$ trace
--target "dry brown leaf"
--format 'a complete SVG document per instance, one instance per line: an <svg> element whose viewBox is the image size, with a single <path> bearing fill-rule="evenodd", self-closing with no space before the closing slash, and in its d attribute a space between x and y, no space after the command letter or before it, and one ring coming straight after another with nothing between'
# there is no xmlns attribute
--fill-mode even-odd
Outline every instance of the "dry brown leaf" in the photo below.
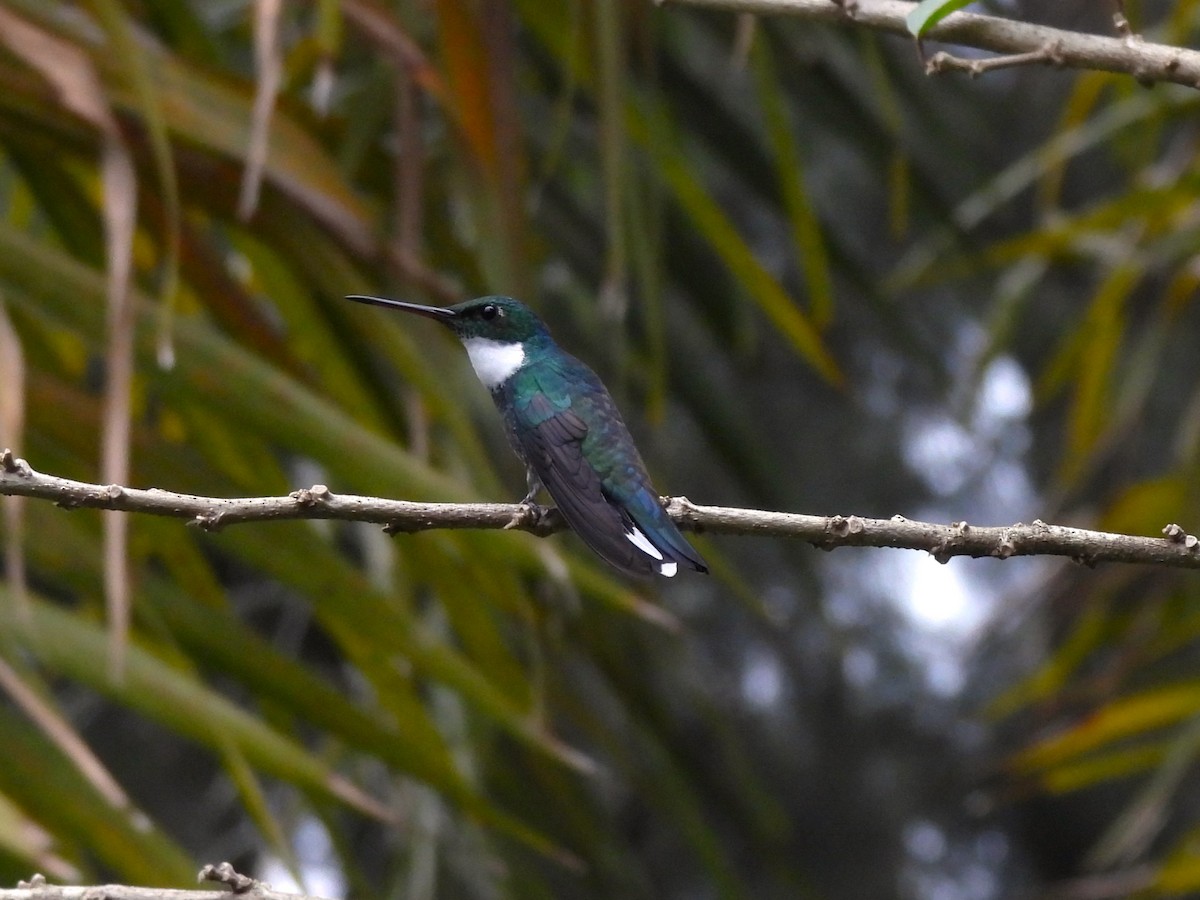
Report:
<svg viewBox="0 0 1200 900"><path fill-rule="evenodd" d="M112 484L125 484L129 470L130 392L132 386L134 313L129 289L136 213L137 181L132 157L113 113L108 104L103 83L89 57L82 51L0 6L0 39L12 52L41 74L53 86L63 106L93 125L102 135L101 169L108 266L108 318L107 377L102 458L102 479ZM115 672L122 671L129 620L129 590L127 560L127 522L122 513L105 513L105 586L111 637L110 661Z"/></svg>
<svg viewBox="0 0 1200 900"><path fill-rule="evenodd" d="M10 698L73 763L78 771L115 810L126 812L133 811L130 799L112 775L70 723L13 669L4 659L0 657L0 687Z"/></svg>
<svg viewBox="0 0 1200 900"><path fill-rule="evenodd" d="M427 93L443 102L445 97L445 87L436 68L425 55L418 43L408 35L391 12L372 3L361 0L343 0L341 11L346 20L353 23L367 37L400 61L414 79Z"/></svg>
<svg viewBox="0 0 1200 900"><path fill-rule="evenodd" d="M25 408L25 364L20 338L7 315L4 305L0 301L0 445L19 451L23 443ZM9 496L4 498L3 504L5 569L10 592L23 613L28 614L28 602L23 537L24 497Z"/></svg>
<svg viewBox="0 0 1200 900"><path fill-rule="evenodd" d="M103 425L102 480L115 485L127 485L130 465L131 398L134 364L135 310L130 288L133 237L136 220L136 175L127 149L119 135L105 141L103 165L104 209L108 263L108 333L106 355L106 393ZM128 519L124 513L110 511L104 514L105 590L111 640L110 662L115 675L123 670L129 619L130 592L127 554Z"/></svg>
<svg viewBox="0 0 1200 900"><path fill-rule="evenodd" d="M103 130L115 129L116 124L105 98L101 84L88 56L76 46L60 39L25 20L0 6L0 38L10 51L40 73L55 89L64 107Z"/></svg>
<svg viewBox="0 0 1200 900"><path fill-rule="evenodd" d="M243 220L248 220L256 210L269 147L270 122L282 76L282 61L278 35L283 0L257 0L255 7L255 54L258 77L246 166L241 186L237 215Z"/></svg>

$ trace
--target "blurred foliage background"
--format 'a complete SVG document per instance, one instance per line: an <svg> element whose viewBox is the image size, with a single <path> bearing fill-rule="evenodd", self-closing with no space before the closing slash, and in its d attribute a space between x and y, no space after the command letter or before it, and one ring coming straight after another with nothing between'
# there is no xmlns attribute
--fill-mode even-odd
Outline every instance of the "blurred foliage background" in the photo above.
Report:
<svg viewBox="0 0 1200 900"><path fill-rule="evenodd" d="M378 292L436 303L501 292L527 298L616 393L662 490L711 504L996 523L1035 518L1152 535L1172 520L1194 529L1200 492L1199 93L1112 75L1034 69L926 79L908 42L869 33L618 0L0 1L0 442L50 474L220 496L273 495L322 481L334 490L415 499L516 499L521 471L458 345L431 325L344 303L344 293ZM211 533L148 517L109 516L5 498L0 621L0 878L188 885L200 863L230 859L243 871L330 895L405 897L1012 897L1061 888L1076 897L1179 894L1199 890L1200 582L1190 573L1019 560L934 562L910 553L839 551L748 538L698 539L715 572L648 590L618 583L572 538L462 531L387 537L376 528L317 523L249 525ZM1112 8L1085 0L995 3L1003 15L1109 34ZM1199 4L1142 1L1126 9L1148 38L1186 46L1197 39Z"/></svg>

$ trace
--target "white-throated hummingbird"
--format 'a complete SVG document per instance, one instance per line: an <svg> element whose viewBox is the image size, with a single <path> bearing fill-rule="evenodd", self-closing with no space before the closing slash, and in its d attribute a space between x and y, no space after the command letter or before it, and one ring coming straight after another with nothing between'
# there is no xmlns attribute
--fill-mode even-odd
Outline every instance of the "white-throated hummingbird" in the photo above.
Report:
<svg viewBox="0 0 1200 900"><path fill-rule="evenodd" d="M541 486L549 493L567 523L593 551L624 574L674 576L680 566L707 573L705 561L688 543L663 508L634 443L607 389L588 366L559 348L543 322L533 311L512 297L486 296L447 307L433 307L374 296L352 295L347 299L402 310L437 320L450 328L465 346L473 368L503 416L510 443L526 464L530 491L522 503L530 503Z"/></svg>

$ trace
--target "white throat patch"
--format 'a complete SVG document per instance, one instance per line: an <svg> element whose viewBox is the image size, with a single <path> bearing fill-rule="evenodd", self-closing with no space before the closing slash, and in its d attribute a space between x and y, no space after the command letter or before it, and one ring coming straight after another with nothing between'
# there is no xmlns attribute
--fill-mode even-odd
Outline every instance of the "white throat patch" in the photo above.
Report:
<svg viewBox="0 0 1200 900"><path fill-rule="evenodd" d="M525 363L525 353L520 342L502 342L480 337L465 338L463 343L475 372L484 386L491 390L501 385Z"/></svg>

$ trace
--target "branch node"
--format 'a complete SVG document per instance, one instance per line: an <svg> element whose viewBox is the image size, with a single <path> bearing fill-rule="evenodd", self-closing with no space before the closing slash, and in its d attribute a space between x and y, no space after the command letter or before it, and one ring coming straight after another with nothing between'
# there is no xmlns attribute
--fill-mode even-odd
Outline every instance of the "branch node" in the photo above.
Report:
<svg viewBox="0 0 1200 900"><path fill-rule="evenodd" d="M31 468L25 460L20 458L15 457L11 449L5 448L0 454L0 467L2 467L5 473L17 475L21 477L31 477L33 473Z"/></svg>
<svg viewBox="0 0 1200 900"><path fill-rule="evenodd" d="M671 518L678 524L687 526L696 533L702 533L703 525L698 520L698 507L685 496L681 495L676 497L660 497L660 501Z"/></svg>
<svg viewBox="0 0 1200 900"><path fill-rule="evenodd" d="M1002 560L1007 559L1015 555L1017 549L1011 531L1006 529L997 545L990 555ZM1016 527L1021 527L1019 522Z"/></svg>
<svg viewBox="0 0 1200 900"><path fill-rule="evenodd" d="M909 521L907 518L900 514L896 514L891 517L891 521L897 523L903 523Z"/></svg>
<svg viewBox="0 0 1200 900"><path fill-rule="evenodd" d="M931 555L939 564L946 565L954 555L949 539L943 538L936 547L929 551Z"/></svg>
<svg viewBox="0 0 1200 900"><path fill-rule="evenodd" d="M189 520L187 524L207 532L214 532L220 529L222 525L222 513L216 510L212 510L204 513L197 514L193 519Z"/></svg>
<svg viewBox="0 0 1200 900"><path fill-rule="evenodd" d="M36 873L30 877L30 881L18 880L18 888L25 890L34 890L42 888L47 885L47 881L44 875L40 873ZM5 453L7 454L10 452L6 450Z"/></svg>
<svg viewBox="0 0 1200 900"><path fill-rule="evenodd" d="M668 496L660 497L660 501L672 517L679 517L685 521L691 523L697 511L697 506L687 497L683 495L673 497Z"/></svg>
<svg viewBox="0 0 1200 900"><path fill-rule="evenodd" d="M1062 68L1066 63L1062 39L1057 39L1048 43L1044 49L1046 60L1051 64L1057 68Z"/></svg>
<svg viewBox="0 0 1200 900"><path fill-rule="evenodd" d="M109 484L103 489L102 494L103 498L110 500L116 500L124 496L125 490L121 485L115 484Z"/></svg>
<svg viewBox="0 0 1200 900"><path fill-rule="evenodd" d="M229 862L223 862L217 865L208 864L203 867L198 874L198 882L213 882L223 884L229 887L234 894L244 894L259 886L260 882L237 872Z"/></svg>
<svg viewBox="0 0 1200 900"><path fill-rule="evenodd" d="M1169 542L1176 543L1185 543L1189 535L1181 526L1175 523L1170 523L1162 528L1162 533Z"/></svg>
<svg viewBox="0 0 1200 900"><path fill-rule="evenodd" d="M307 508L326 503L332 498L332 493L326 485L318 484L308 488L299 489L288 494L299 506Z"/></svg>
<svg viewBox="0 0 1200 900"><path fill-rule="evenodd" d="M926 75L932 75L937 74L953 66L954 57L944 51L938 51L931 57L924 59L924 67Z"/></svg>
<svg viewBox="0 0 1200 900"><path fill-rule="evenodd" d="M521 502L517 507L510 520L503 526L503 530L529 530L535 528L543 518L543 508L535 503L531 502Z"/></svg>
<svg viewBox="0 0 1200 900"><path fill-rule="evenodd" d="M956 534L960 536L964 536L969 533L971 527L968 522L964 520L965 521L958 521L953 523L951 527Z"/></svg>

